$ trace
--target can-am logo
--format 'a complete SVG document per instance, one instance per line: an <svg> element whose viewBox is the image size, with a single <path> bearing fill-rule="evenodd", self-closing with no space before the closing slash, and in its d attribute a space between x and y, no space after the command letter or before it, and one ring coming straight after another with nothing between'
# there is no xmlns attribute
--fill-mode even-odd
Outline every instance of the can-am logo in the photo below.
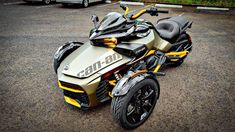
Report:
<svg viewBox="0 0 235 132"><path fill-rule="evenodd" d="M107 56L103 58L101 58L101 60L96 62L93 64L87 67L83 70L78 73L77 75L79 78L83 78L88 77L100 70L112 64L113 63L118 61L122 59L122 56L120 54L114 53L114 54Z"/></svg>

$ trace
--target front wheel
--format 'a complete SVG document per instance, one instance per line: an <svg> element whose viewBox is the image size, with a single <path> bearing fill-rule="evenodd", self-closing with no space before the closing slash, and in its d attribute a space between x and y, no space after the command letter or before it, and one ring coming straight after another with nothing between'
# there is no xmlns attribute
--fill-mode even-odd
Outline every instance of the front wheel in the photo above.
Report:
<svg viewBox="0 0 235 132"><path fill-rule="evenodd" d="M89 1L87 0L83 0L83 7L85 7L85 8L89 6Z"/></svg>
<svg viewBox="0 0 235 132"><path fill-rule="evenodd" d="M124 128L128 129L132 129L136 128L145 122L148 118L152 112L156 104L157 100L159 96L160 90L158 85L154 80L150 79L144 79L131 88L127 94L123 96L113 97L111 107L111 111L114 119L118 124Z"/></svg>
<svg viewBox="0 0 235 132"><path fill-rule="evenodd" d="M43 0L43 2L46 6L47 5L51 3L51 0Z"/></svg>

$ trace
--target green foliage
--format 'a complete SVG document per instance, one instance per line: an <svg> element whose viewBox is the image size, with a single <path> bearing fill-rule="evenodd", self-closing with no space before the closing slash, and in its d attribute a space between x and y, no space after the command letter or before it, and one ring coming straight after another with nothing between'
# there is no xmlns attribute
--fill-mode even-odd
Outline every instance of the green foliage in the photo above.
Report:
<svg viewBox="0 0 235 132"><path fill-rule="evenodd" d="M129 1L144 2L142 1L149 2L155 2L166 3L179 4L194 5L212 6L228 7L235 7L235 0L126 0L124 1Z"/></svg>
<svg viewBox="0 0 235 132"><path fill-rule="evenodd" d="M185 4L194 5L198 5L213 6L223 6L230 7L235 6L235 1L233 0L157 0L155 1L162 2L172 3L179 4Z"/></svg>

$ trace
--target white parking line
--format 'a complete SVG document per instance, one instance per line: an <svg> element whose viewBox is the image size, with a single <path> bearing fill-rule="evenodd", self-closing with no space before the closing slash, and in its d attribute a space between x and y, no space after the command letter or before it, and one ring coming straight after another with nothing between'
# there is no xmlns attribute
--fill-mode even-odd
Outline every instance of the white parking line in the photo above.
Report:
<svg viewBox="0 0 235 132"><path fill-rule="evenodd" d="M181 5L177 5L163 4L155 4L156 7L165 8L183 8L183 6Z"/></svg>
<svg viewBox="0 0 235 132"><path fill-rule="evenodd" d="M215 10L228 11L229 9L230 8L225 8L211 7L200 7L200 6L196 8L199 10Z"/></svg>
<svg viewBox="0 0 235 132"><path fill-rule="evenodd" d="M37 6L36 9L46 8L53 7L58 5L60 4L52 4L54 5L49 5Z"/></svg>
<svg viewBox="0 0 235 132"><path fill-rule="evenodd" d="M96 7L103 7L111 5L118 4L120 2L114 2L116 3L107 4L99 6Z"/></svg>
<svg viewBox="0 0 235 132"><path fill-rule="evenodd" d="M12 2L8 3L3 3L3 5L11 5L22 4L26 2L20 1L16 2Z"/></svg>
<svg viewBox="0 0 235 132"><path fill-rule="evenodd" d="M124 1L120 1L120 4L133 5L144 6L144 3L142 2L134 2Z"/></svg>

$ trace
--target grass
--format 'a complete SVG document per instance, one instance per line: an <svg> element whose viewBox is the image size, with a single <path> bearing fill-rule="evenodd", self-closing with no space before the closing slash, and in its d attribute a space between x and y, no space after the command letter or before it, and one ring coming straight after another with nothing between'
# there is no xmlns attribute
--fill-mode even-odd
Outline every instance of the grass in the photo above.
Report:
<svg viewBox="0 0 235 132"><path fill-rule="evenodd" d="M235 7L235 0L126 0L129 1L133 1L144 2L142 1L149 2L155 2L164 3L179 4L194 5L212 6L227 7Z"/></svg>

